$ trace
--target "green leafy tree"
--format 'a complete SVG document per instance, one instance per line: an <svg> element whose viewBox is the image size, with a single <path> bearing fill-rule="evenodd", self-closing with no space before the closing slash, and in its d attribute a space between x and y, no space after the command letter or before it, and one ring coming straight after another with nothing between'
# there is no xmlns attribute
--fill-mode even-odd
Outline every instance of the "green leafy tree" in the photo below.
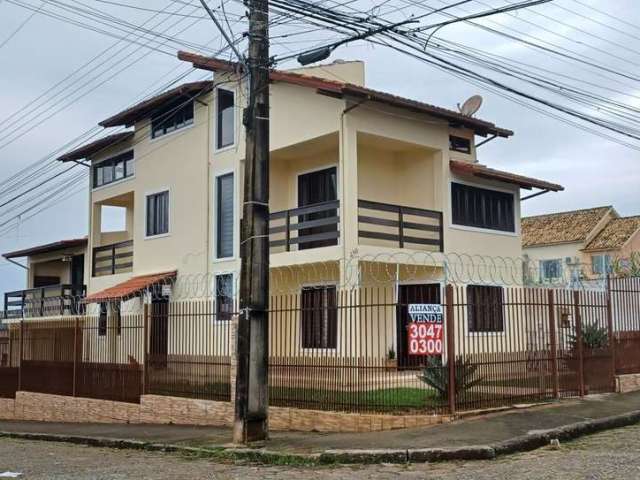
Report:
<svg viewBox="0 0 640 480"><path fill-rule="evenodd" d="M441 356L427 357L427 364L418 378L423 382L435 389L442 400L448 398L449 380L448 362L443 364ZM457 357L455 361L455 391L457 395L466 391L483 381L484 377L479 376L477 372L477 365L472 363L468 358Z"/></svg>

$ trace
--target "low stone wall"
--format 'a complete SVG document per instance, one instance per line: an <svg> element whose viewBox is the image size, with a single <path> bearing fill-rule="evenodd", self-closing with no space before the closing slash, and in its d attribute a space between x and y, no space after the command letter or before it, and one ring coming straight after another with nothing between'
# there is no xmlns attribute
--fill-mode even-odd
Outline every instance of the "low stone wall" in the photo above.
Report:
<svg viewBox="0 0 640 480"><path fill-rule="evenodd" d="M0 420L18 420L87 423L112 423L167 424L231 427L234 413L232 403L153 395L143 395L139 404L44 394L20 391L16 395L16 399L0 399ZM270 407L270 429L277 431L360 432L369 432L425 426L448 421L448 417L439 416L359 414Z"/></svg>
<svg viewBox="0 0 640 480"><path fill-rule="evenodd" d="M616 392L621 393L626 393L640 390L640 374L627 374L616 376Z"/></svg>

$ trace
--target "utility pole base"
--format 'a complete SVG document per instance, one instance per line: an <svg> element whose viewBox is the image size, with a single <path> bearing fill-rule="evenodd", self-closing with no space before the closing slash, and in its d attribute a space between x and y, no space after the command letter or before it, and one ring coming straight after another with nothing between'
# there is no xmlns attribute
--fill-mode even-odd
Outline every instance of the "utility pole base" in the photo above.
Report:
<svg viewBox="0 0 640 480"><path fill-rule="evenodd" d="M260 442L268 440L268 427L266 419L255 419L253 420L248 420L244 421L240 420L236 420L234 424L233 435L233 443L238 444L244 444L256 442Z"/></svg>

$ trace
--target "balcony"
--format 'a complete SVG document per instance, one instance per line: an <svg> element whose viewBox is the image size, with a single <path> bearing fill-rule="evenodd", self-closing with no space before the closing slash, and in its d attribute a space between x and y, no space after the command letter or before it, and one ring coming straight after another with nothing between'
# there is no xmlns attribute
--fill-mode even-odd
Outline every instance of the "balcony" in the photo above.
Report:
<svg viewBox="0 0 640 480"><path fill-rule="evenodd" d="M340 221L339 210L339 201L335 200L277 212L270 214L269 242L271 254L283 251L302 250L337 245L340 234L339 225Z"/></svg>
<svg viewBox="0 0 640 480"><path fill-rule="evenodd" d="M43 317L82 314L84 307L82 303L86 293L86 286L80 285L62 284L4 293L4 319L27 318Z"/></svg>
<svg viewBox="0 0 640 480"><path fill-rule="evenodd" d="M133 240L129 240L102 246L94 247L92 254L92 267L93 277L96 277L131 272L133 269Z"/></svg>
<svg viewBox="0 0 640 480"><path fill-rule="evenodd" d="M413 207L384 203L360 199L358 203L359 210L358 221L358 233L359 243L396 248L409 248L417 250L427 250L439 252L444 251L443 232L443 217L441 212Z"/></svg>

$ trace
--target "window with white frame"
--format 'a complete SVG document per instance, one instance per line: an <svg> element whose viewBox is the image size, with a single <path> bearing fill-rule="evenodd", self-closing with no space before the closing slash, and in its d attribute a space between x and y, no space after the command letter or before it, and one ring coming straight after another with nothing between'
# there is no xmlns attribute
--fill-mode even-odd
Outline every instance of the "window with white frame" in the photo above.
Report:
<svg viewBox="0 0 640 480"><path fill-rule="evenodd" d="M231 321L234 310L234 286L233 279L234 277L232 273L224 273L215 276L215 313L217 321Z"/></svg>
<svg viewBox="0 0 640 480"><path fill-rule="evenodd" d="M592 273L598 275L605 275L611 271L611 256L608 254L601 254L597 255L591 255L592 267Z"/></svg>
<svg viewBox="0 0 640 480"><path fill-rule="evenodd" d="M221 149L233 145L235 141L235 96L233 91L219 88L217 92L216 121L216 148Z"/></svg>
<svg viewBox="0 0 640 480"><path fill-rule="evenodd" d="M169 190L152 194L146 196L146 236L149 237L166 234L169 232Z"/></svg>
<svg viewBox="0 0 640 480"><path fill-rule="evenodd" d="M540 263L540 267L541 279L544 281L550 281L556 279L562 278L562 263L561 259L551 259L549 260L542 260Z"/></svg>
<svg viewBox="0 0 640 480"><path fill-rule="evenodd" d="M454 182L451 185L451 195L453 224L463 226L508 232L515 232L515 216L514 195L510 193L482 188Z"/></svg>
<svg viewBox="0 0 640 480"><path fill-rule="evenodd" d="M234 253L234 176L232 172L227 174L216 177L216 228L216 258L228 258L233 257Z"/></svg>

